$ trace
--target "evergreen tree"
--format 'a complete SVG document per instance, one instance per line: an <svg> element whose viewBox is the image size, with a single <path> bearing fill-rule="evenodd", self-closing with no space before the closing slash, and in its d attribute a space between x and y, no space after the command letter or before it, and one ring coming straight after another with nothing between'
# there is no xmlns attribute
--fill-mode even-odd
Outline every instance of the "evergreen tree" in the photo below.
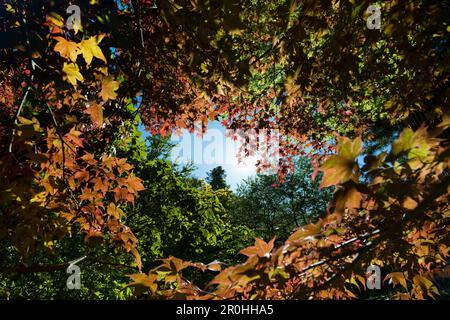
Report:
<svg viewBox="0 0 450 320"><path fill-rule="evenodd" d="M226 189L230 187L226 184L226 174L224 169L220 166L218 166L211 170L207 175L206 181L210 184L213 190Z"/></svg>

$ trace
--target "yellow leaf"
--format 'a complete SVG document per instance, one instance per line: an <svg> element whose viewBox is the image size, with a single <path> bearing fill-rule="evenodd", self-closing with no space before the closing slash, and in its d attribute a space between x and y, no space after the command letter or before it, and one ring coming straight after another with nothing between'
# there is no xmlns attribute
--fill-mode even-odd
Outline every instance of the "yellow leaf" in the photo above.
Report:
<svg viewBox="0 0 450 320"><path fill-rule="evenodd" d="M32 203L36 202L40 203L44 203L46 200L47 194L46 190L35 195L30 201Z"/></svg>
<svg viewBox="0 0 450 320"><path fill-rule="evenodd" d="M52 241L44 241L44 246L50 249L54 247L54 242Z"/></svg>
<svg viewBox="0 0 450 320"><path fill-rule="evenodd" d="M384 280L385 282L388 278L390 284L391 282L394 288L397 284L399 284L406 289L407 289L407 284L406 279L403 273L401 272L394 272L387 275Z"/></svg>
<svg viewBox="0 0 450 320"><path fill-rule="evenodd" d="M429 296L433 298L435 296L432 294L438 295L440 294L438 289L431 280L423 276L419 275L415 275L413 279L413 283L416 288L419 288L423 290Z"/></svg>
<svg viewBox="0 0 450 320"><path fill-rule="evenodd" d="M108 69L105 65L105 67L100 67L96 69L99 73L101 73L105 76L109 75L108 74Z"/></svg>
<svg viewBox="0 0 450 320"><path fill-rule="evenodd" d="M157 276L153 274L151 274L147 275L142 273L138 273L138 274L127 275L134 281L132 283L127 286L132 286L141 285L150 288L151 292L155 293L157 289Z"/></svg>
<svg viewBox="0 0 450 320"><path fill-rule="evenodd" d="M51 29L53 29L59 31L64 27L64 20L62 16L54 12L52 12L46 16L47 23Z"/></svg>
<svg viewBox="0 0 450 320"><path fill-rule="evenodd" d="M115 217L116 219L120 219L121 217L125 216L124 212L113 203L111 202L108 206L107 211L109 215Z"/></svg>
<svg viewBox="0 0 450 320"><path fill-rule="evenodd" d="M74 86L78 85L77 84L77 80L81 82L85 80L79 71L79 68L77 64L73 63L64 63L63 70L66 74L67 80Z"/></svg>
<svg viewBox="0 0 450 320"><path fill-rule="evenodd" d="M17 11L16 10L11 4L6 3L5 5L6 7L6 11L13 14L16 14Z"/></svg>
<svg viewBox="0 0 450 320"><path fill-rule="evenodd" d="M95 57L105 62L106 64L106 59L98 45L101 41L104 37L102 36L97 37L93 36L89 38L89 39L81 41L80 46L81 52L88 66L91 64L93 57Z"/></svg>
<svg viewBox="0 0 450 320"><path fill-rule="evenodd" d="M115 92L119 87L119 82L115 81L112 77L106 77L102 82L102 88L100 93L100 97L105 101L106 101L110 99L114 99L117 97L117 93Z"/></svg>
<svg viewBox="0 0 450 320"><path fill-rule="evenodd" d="M358 137L353 140L344 137L344 138L339 139L339 155L351 161L354 161L359 154L361 153L362 149L362 142L361 137Z"/></svg>
<svg viewBox="0 0 450 320"><path fill-rule="evenodd" d="M322 180L321 188L344 183L354 177L357 167L356 159L362 150L362 141L360 137L353 140L346 138L341 138L338 144L339 146L338 154L329 156L319 169L324 173Z"/></svg>
<svg viewBox="0 0 450 320"><path fill-rule="evenodd" d="M61 37L55 37L54 39L58 41L58 42L55 46L54 50L59 53L64 58L69 59L74 62L75 62L80 51L78 44L74 42L68 41L65 39Z"/></svg>
<svg viewBox="0 0 450 320"><path fill-rule="evenodd" d="M424 289L428 289L433 287L434 286L433 282L426 278L426 277L419 275L415 275L413 279L413 281L414 285L419 286Z"/></svg>
<svg viewBox="0 0 450 320"><path fill-rule="evenodd" d="M411 210L415 209L418 205L418 204L415 200L410 197L406 197L402 204L403 207L407 209Z"/></svg>
<svg viewBox="0 0 450 320"><path fill-rule="evenodd" d="M323 188L334 185L346 182L350 179L353 173L354 162L351 161L338 155L333 155L327 158L327 159L319 169L324 173L320 187Z"/></svg>

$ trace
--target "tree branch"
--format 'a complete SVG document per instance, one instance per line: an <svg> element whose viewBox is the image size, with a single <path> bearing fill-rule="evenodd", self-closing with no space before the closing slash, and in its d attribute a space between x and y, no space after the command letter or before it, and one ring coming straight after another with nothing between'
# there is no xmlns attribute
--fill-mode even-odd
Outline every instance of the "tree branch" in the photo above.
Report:
<svg viewBox="0 0 450 320"><path fill-rule="evenodd" d="M344 253L331 258L319 261L301 270L297 277L303 276L309 270L336 260L357 254L357 257L346 267L337 272L323 283L318 286L310 288L304 291L298 291L300 284L293 290L293 297L303 296L313 291L323 289L329 286L339 276L350 270L362 257L370 252L382 241L387 239L390 231L403 229L406 223L417 218L427 210L437 198L447 193L447 189L450 183L450 177L448 176L444 179L431 190L427 198L424 199L416 208L412 210L401 220L399 224L392 224L382 232L378 229L372 233L358 237L353 238L335 247L335 249L339 249L364 237L366 240L374 235L379 234L379 237L372 241L366 246L358 248L357 250Z"/></svg>
<svg viewBox="0 0 450 320"><path fill-rule="evenodd" d="M18 123L18 119L25 103L31 87L34 77L35 67L36 65L32 57L31 53L31 49L30 42L28 34L27 23L23 14L24 7L23 6L23 0L18 2L19 7L18 9L22 24L21 27L22 30L25 35L27 49L30 61L31 68L30 69L30 73L31 73L29 81L27 85L27 89L22 97L21 102L18 109L15 114L13 124L13 129L8 151L12 154L12 148L14 141L16 133L16 127Z"/></svg>

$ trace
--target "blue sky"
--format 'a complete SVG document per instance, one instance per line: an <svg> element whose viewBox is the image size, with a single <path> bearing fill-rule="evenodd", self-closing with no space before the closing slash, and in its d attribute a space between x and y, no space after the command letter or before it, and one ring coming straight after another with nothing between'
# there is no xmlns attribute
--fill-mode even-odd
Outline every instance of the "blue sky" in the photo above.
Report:
<svg viewBox="0 0 450 320"><path fill-rule="evenodd" d="M246 158L239 162L236 156L237 143L233 141L230 137L226 137L226 131L219 121L209 122L207 133L200 138L193 133L189 133L186 129L181 135L172 135L172 141L177 143L177 147L172 151L172 161L183 164L191 160L197 168L194 173L196 177L204 179L209 171L218 166L222 166L227 175L226 180L228 185L234 190L243 179L256 174L256 170L255 166L256 162L256 158Z"/></svg>
<svg viewBox="0 0 450 320"><path fill-rule="evenodd" d="M237 185L243 180L248 177L256 174L256 159L253 157L246 158L239 162L236 156L237 152L238 144L228 137L226 137L226 131L219 121L209 122L207 133L200 138L193 133L189 133L187 130L183 130L181 134L173 134L171 140L178 145L172 151L171 160L180 164L186 164L191 160L197 168L192 174L198 178L205 179L209 171L218 166L222 166L226 173L226 181L232 190L236 190ZM149 135L141 125L140 128L144 137Z"/></svg>

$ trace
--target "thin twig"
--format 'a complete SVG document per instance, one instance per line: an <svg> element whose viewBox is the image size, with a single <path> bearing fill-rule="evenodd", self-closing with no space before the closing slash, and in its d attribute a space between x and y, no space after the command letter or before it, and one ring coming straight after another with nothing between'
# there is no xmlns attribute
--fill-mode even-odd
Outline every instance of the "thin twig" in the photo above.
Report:
<svg viewBox="0 0 450 320"><path fill-rule="evenodd" d="M12 148L14 141L14 140L16 133L16 127L18 123L18 117L19 117L25 103L31 87L31 83L32 83L34 78L34 74L32 74L26 90L23 96L22 97L21 102L18 109L17 110L14 117L12 134L10 142L8 151L10 152L8 153L12 153Z"/></svg>

